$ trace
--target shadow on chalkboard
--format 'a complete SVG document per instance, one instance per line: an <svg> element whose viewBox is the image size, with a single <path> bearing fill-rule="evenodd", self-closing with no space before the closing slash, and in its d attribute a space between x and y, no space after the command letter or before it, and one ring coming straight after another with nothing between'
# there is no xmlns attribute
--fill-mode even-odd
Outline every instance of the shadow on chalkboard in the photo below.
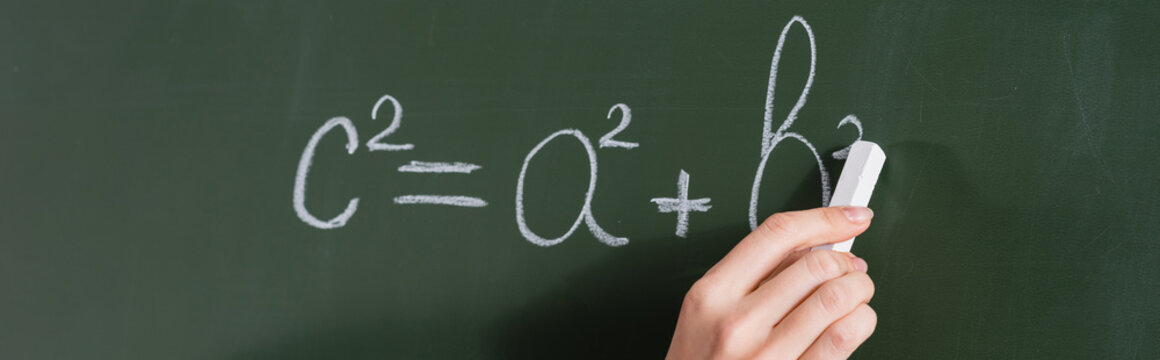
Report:
<svg viewBox="0 0 1160 360"><path fill-rule="evenodd" d="M536 300L530 305L504 318L496 328L492 358L525 359L663 358L673 332L684 293L716 260L716 256L693 256L689 253L716 253L721 251L699 251L688 248L688 243L666 238L636 240L599 264L568 278L569 287ZM709 242L732 246L738 237L736 229L720 229L689 233L689 239L714 239Z"/></svg>
<svg viewBox="0 0 1160 360"><path fill-rule="evenodd" d="M690 232L685 240L670 236L652 239L637 239L600 263L577 273L567 279L571 287L544 296L518 312L507 316L496 328L492 358L515 359L644 359L663 358L669 346L684 295L691 285L731 249L749 230L744 223L737 226ZM782 208L807 208L817 206L820 176L815 172L802 177Z"/></svg>
<svg viewBox="0 0 1160 360"><path fill-rule="evenodd" d="M933 142L914 142L889 143L885 148L888 158L872 202L876 215L868 237L856 244L854 250L870 263L870 273L876 283L876 294L871 304L879 315L877 331L856 355L872 358L925 358L940 357L1001 358L1013 357L1012 353L1004 353L1016 339L1004 335L1021 321L1016 304L1024 300L1012 295L1029 286L1028 277L1040 276L1028 262L1028 240L1037 234L1019 233L1021 217L1018 203L1011 202L1014 197L999 190L979 187L982 174L967 167L963 160L964 151ZM976 166L992 163L971 158Z"/></svg>

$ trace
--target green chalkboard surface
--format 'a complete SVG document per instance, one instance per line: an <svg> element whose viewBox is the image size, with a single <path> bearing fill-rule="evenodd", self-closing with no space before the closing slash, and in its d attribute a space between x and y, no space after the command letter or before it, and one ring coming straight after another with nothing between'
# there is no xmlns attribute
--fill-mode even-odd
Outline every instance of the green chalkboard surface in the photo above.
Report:
<svg viewBox="0 0 1160 360"><path fill-rule="evenodd" d="M877 283L878 331L855 355L856 359L1160 358L1160 59L1160 4L1148 1L584 1L120 1L15 1L0 5L0 343L0 359L662 358L685 290L750 230L750 218L823 205L844 163L833 155L859 138L880 144L888 157L872 201L876 221L854 246ZM653 198L677 198L681 172L688 175L687 199L700 201L681 230L675 213L661 213Z"/></svg>

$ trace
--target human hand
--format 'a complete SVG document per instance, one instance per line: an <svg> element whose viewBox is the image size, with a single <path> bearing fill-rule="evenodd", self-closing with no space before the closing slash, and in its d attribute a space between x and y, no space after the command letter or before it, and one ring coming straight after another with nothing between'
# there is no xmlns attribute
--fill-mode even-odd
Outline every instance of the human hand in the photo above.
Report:
<svg viewBox="0 0 1160 360"><path fill-rule="evenodd" d="M874 293L874 284L866 273L867 263L851 254L825 250L809 251L814 246L843 241L856 236L866 230L873 215L869 209L861 207L832 207L774 214L741 241L720 261L692 286L685 297L667 359L729 359L744 358L781 359L845 359L874 331L877 316L867 303Z"/></svg>

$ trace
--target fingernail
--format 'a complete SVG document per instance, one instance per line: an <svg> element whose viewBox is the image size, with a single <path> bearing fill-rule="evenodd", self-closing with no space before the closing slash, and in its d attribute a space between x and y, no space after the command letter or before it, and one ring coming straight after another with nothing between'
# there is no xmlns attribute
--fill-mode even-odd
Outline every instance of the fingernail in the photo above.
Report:
<svg viewBox="0 0 1160 360"><path fill-rule="evenodd" d="M866 272L868 269L868 265L866 261L858 257L854 257L852 260L853 267L857 270L861 272Z"/></svg>
<svg viewBox="0 0 1160 360"><path fill-rule="evenodd" d="M850 222L857 224L863 223L870 220L873 216L873 212L869 208L863 207L857 207L850 206L846 207L843 207L843 212Z"/></svg>

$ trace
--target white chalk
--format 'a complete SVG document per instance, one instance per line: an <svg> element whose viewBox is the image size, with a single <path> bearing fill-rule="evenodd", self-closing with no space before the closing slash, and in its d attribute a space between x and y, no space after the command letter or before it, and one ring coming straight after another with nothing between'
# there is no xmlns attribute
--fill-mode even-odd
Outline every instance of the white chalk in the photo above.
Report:
<svg viewBox="0 0 1160 360"><path fill-rule="evenodd" d="M419 204L440 205L444 205L462 207L484 207L488 205L487 202L479 198L466 196L459 196L453 195L449 196L437 195L404 195L393 198L394 204L405 205Z"/></svg>
<svg viewBox="0 0 1160 360"><path fill-rule="evenodd" d="M649 200L657 205L659 213L670 213L675 212L678 214L675 235L682 238L686 237L689 224L689 216L691 211L702 212L706 212L713 206L709 204L712 198L689 199L689 174L681 168L678 178L677 186L678 190L677 198L666 198L660 197Z"/></svg>
<svg viewBox="0 0 1160 360"><path fill-rule="evenodd" d="M469 174L476 170L480 169L481 165L459 162L434 162L412 161L407 165L403 165L398 168L398 172L405 173L452 173Z"/></svg>
<svg viewBox="0 0 1160 360"><path fill-rule="evenodd" d="M837 185L830 202L828 206L867 206L886 158L885 154L876 143L865 141L856 141L850 148L847 159L839 178ZM819 249L849 252L855 239L851 239L834 244L821 245L813 248L815 250Z"/></svg>

